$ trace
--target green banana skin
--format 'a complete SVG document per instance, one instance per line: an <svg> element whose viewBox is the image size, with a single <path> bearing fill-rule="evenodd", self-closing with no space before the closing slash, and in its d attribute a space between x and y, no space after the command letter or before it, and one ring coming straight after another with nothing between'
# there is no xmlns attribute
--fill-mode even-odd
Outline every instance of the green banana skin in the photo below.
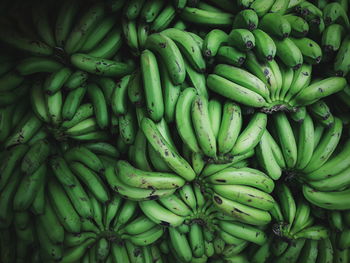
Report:
<svg viewBox="0 0 350 263"><path fill-rule="evenodd" d="M216 141L214 133L211 127L209 114L208 107L208 102L206 98L202 96L196 95L192 102L191 115L194 128L195 132L197 136L199 145L204 154L212 158L216 159L216 151L217 153L216 145ZM204 127L207 127L206 131Z"/></svg>
<svg viewBox="0 0 350 263"><path fill-rule="evenodd" d="M242 124L242 116L240 107L236 103L226 101L223 107L223 115L221 123L219 129L217 138L218 144L218 150L220 154L226 154L230 152L235 144L241 130Z"/></svg>
<svg viewBox="0 0 350 263"><path fill-rule="evenodd" d="M93 106L91 103L87 103L79 106L75 114L71 120L67 120L63 122L62 121L61 127L64 129L69 129L73 127L83 121L92 116L93 116Z"/></svg>
<svg viewBox="0 0 350 263"><path fill-rule="evenodd" d="M254 10L250 9L246 9L241 11L235 16L233 23L233 28L243 28L247 29L251 31L255 30L258 26L259 20L257 13Z"/></svg>
<svg viewBox="0 0 350 263"><path fill-rule="evenodd" d="M345 76L348 74L349 70L349 60L350 54L349 50L350 42L350 38L348 37L346 37L342 42L339 50L336 56L334 66L334 70L338 76Z"/></svg>
<svg viewBox="0 0 350 263"><path fill-rule="evenodd" d="M244 87L215 74L209 74L207 78L207 85L209 89L219 94L228 98L236 101L248 106L255 107L262 107L266 105L265 99L260 95Z"/></svg>
<svg viewBox="0 0 350 263"><path fill-rule="evenodd" d="M24 78L20 75L14 71L10 71L4 74L1 74L0 81L0 91L10 91L14 89L24 81Z"/></svg>
<svg viewBox="0 0 350 263"><path fill-rule="evenodd" d="M70 59L72 64L79 69L86 72L100 76L111 77L121 77L131 73L134 69L133 65L121 62L111 60L107 59L103 59L94 57L87 54L79 53L74 53Z"/></svg>
<svg viewBox="0 0 350 263"><path fill-rule="evenodd" d="M122 43L122 36L121 31L119 27L117 27L112 29L104 39L93 49L88 52L88 55L95 57L106 59L110 59L118 52L121 47Z"/></svg>
<svg viewBox="0 0 350 263"><path fill-rule="evenodd" d="M192 68L192 66L188 63L186 59L184 61L186 69L187 78L185 79L190 83L188 84L195 88L198 94L208 98L208 92L206 88L206 84L205 74L197 72L196 70Z"/></svg>
<svg viewBox="0 0 350 263"><path fill-rule="evenodd" d="M145 47L159 55L164 63L167 69L171 79L174 84L178 85L184 82L186 74L186 71L182 55L179 49L173 40L165 35L161 33L154 33L147 38L145 45Z"/></svg>
<svg viewBox="0 0 350 263"><path fill-rule="evenodd" d="M289 22L283 17L283 15L276 13L269 13L265 15L264 15L259 22L259 28L266 32L267 33L279 39L284 39L288 37L290 35L291 31L291 26Z"/></svg>
<svg viewBox="0 0 350 263"><path fill-rule="evenodd" d="M192 37L185 31L173 28L169 28L163 31L160 33L168 37L174 41L186 58L189 62L193 68L199 72L204 72L206 68L205 60L204 59L202 55L200 47L198 45Z"/></svg>
<svg viewBox="0 0 350 263"><path fill-rule="evenodd" d="M83 46L89 34L93 29L97 22L103 17L104 13L104 7L102 3L98 3L91 6L80 18L78 22L72 30L67 39L64 46L64 50L69 54L76 52Z"/></svg>
<svg viewBox="0 0 350 263"><path fill-rule="evenodd" d="M65 67L62 68L56 72L53 73L48 77L46 79L43 86L46 93L50 95L58 91L62 88L64 84L70 76L72 72L71 71L69 68Z"/></svg>
<svg viewBox="0 0 350 263"><path fill-rule="evenodd" d="M154 122L148 118L143 118L141 122L141 128L145 135L148 141L161 156L162 159L168 164L171 169L182 177L191 182L195 177L195 173L186 160L182 158L164 138L160 133Z"/></svg>
<svg viewBox="0 0 350 263"><path fill-rule="evenodd" d="M303 58L305 62L312 64L317 64L321 62L322 58L322 52L321 48L318 44L318 43L309 38L306 37L302 38L292 38L291 36L291 39L296 45L300 50L303 55Z"/></svg>
<svg viewBox="0 0 350 263"><path fill-rule="evenodd" d="M154 21L162 9L164 4L164 2L160 0L153 0L151 1L146 1L146 3L144 3L141 11L140 16L145 22L150 23Z"/></svg>
<svg viewBox="0 0 350 263"><path fill-rule="evenodd" d="M164 108L163 97L161 87L161 83L158 65L156 58L152 51L148 50L144 50L141 55L141 70L143 78L143 82L147 109L149 116L155 121L159 121L163 117L164 113Z"/></svg>
<svg viewBox="0 0 350 263"><path fill-rule="evenodd" d="M88 74L86 72L78 70L74 71L76 72L73 72L64 84L64 88L70 90L76 89L84 84L88 78Z"/></svg>
<svg viewBox="0 0 350 263"><path fill-rule="evenodd" d="M215 57L217 53L219 48L223 45L227 44L228 40L228 35L223 31L219 29L212 29L206 36L203 43L203 55L207 58Z"/></svg>
<svg viewBox="0 0 350 263"><path fill-rule="evenodd" d="M333 24L331 25L327 26L322 35L322 45L325 52L333 52L338 51L341 45L344 36L345 30L343 26L338 24Z"/></svg>
<svg viewBox="0 0 350 263"><path fill-rule="evenodd" d="M258 78L254 75L243 69L236 67L223 64L218 64L214 69L213 73L218 75L231 81L248 89L257 93L262 96L266 99L268 99L269 95L269 91L265 84Z"/></svg>
<svg viewBox="0 0 350 263"><path fill-rule="evenodd" d="M54 60L49 58L39 57L30 57L24 59L17 64L16 68L19 73L23 76L31 75L37 73L51 73L55 72L63 67L64 66L60 63Z"/></svg>
<svg viewBox="0 0 350 263"><path fill-rule="evenodd" d="M245 52L255 47L255 38L254 36L249 30L245 29L233 29L230 33L228 37L228 44L238 49L243 52Z"/></svg>
<svg viewBox="0 0 350 263"><path fill-rule="evenodd" d="M349 197L349 191L348 189L340 191L332 192L326 192L318 191L304 184L303 188L303 192L304 196L308 201L317 206L322 208L334 210L345 210L349 209L349 205L346 203L346 199Z"/></svg>
<svg viewBox="0 0 350 263"><path fill-rule="evenodd" d="M47 140L40 140L32 146L24 156L21 163L21 168L22 172L27 174L29 175L36 171L41 165L41 164L45 162L50 153L50 151L49 144Z"/></svg>
<svg viewBox="0 0 350 263"><path fill-rule="evenodd" d="M233 47L229 46L221 46L218 50L216 57L216 59L219 63L223 63L238 67L241 67L244 63L246 58L246 54Z"/></svg>
<svg viewBox="0 0 350 263"><path fill-rule="evenodd" d="M298 69L303 63L303 56L300 50L290 38L286 38L282 40L274 39L275 44L277 49L276 53L277 57L279 57L286 66L291 67L294 69Z"/></svg>
<svg viewBox="0 0 350 263"><path fill-rule="evenodd" d="M72 119L76 113L86 93L87 89L87 88L83 86L70 91L66 97L62 107L62 116L63 120L72 120Z"/></svg>
<svg viewBox="0 0 350 263"><path fill-rule="evenodd" d="M305 239L299 239L295 241L294 245L289 246L284 253L277 258L276 257L276 262L280 263L289 261L290 262L297 262L298 257L300 254L303 246L305 242Z"/></svg>
<svg viewBox="0 0 350 263"><path fill-rule="evenodd" d="M181 178L173 174L161 173L151 172L147 172L137 169L125 161L118 161L117 166L118 175L123 182L131 186L136 187L148 189L148 188L163 189L169 189L178 188L184 185L185 181Z"/></svg>
<svg viewBox="0 0 350 263"><path fill-rule="evenodd" d="M272 38L267 34L263 31L259 29L256 29L252 31L252 32L254 36L256 44L255 47L258 57L262 59L262 61L269 61L273 60L276 54L277 49L275 44Z"/></svg>
<svg viewBox="0 0 350 263"><path fill-rule="evenodd" d="M309 30L309 24L301 17L291 14L284 15L284 17L290 24L291 26L291 31L290 35L294 37L304 37L308 34Z"/></svg>
<svg viewBox="0 0 350 263"><path fill-rule="evenodd" d="M217 27L227 27L232 25L233 21L233 17L234 16L229 13L220 12L220 13L216 12L212 12L191 7L185 7L182 11L180 17L185 21L187 21L195 24L204 25L212 27L214 26Z"/></svg>
<svg viewBox="0 0 350 263"><path fill-rule="evenodd" d="M257 145L261 138L265 130L267 123L267 115L263 113L256 113L251 119L247 126L246 127L241 133L238 137L235 144L230 152L233 155L240 155L248 152L253 149Z"/></svg>

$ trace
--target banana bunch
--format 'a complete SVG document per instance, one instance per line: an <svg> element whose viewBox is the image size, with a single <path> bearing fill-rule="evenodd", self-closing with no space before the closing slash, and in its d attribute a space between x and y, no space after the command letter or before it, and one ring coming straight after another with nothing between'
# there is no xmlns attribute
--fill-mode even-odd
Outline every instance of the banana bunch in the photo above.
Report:
<svg viewBox="0 0 350 263"><path fill-rule="evenodd" d="M205 158L209 158L216 162L220 163L230 162L233 156L243 155L254 149L261 137L265 129L267 121L267 115L263 113L255 113L251 118L247 125L242 129L243 124L241 107L235 103L230 101L226 101L222 104L219 100L214 98L210 100L198 94L194 88L186 88L180 94L176 108L176 124L177 130L184 144L194 153L201 154Z"/></svg>
<svg viewBox="0 0 350 263"><path fill-rule="evenodd" d="M335 116L334 123L331 127L326 128L320 123L315 123L309 114L305 110L305 119L301 122L295 122L282 112L274 114L272 119L271 128L267 129L256 149L255 149L259 163L269 176L275 180L279 179L284 171L293 177L299 174L301 179L308 174L320 168L329 159L339 143L342 132L343 125L340 119Z"/></svg>
<svg viewBox="0 0 350 263"><path fill-rule="evenodd" d="M270 210L274 207L275 201L270 194L274 189L274 181L266 175L258 170L246 167L240 168L232 168L230 167L203 178L203 188L210 194L213 203L220 211L239 222L249 224L256 226L261 226L270 223L271 219Z"/></svg>

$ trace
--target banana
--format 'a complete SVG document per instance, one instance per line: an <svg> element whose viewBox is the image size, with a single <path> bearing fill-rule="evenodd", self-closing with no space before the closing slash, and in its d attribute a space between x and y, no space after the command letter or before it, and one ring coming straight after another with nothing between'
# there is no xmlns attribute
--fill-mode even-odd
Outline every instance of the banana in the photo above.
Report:
<svg viewBox="0 0 350 263"><path fill-rule="evenodd" d="M347 175L349 171L349 167L343 171L339 173L332 176L330 174L328 178L316 181L310 181L309 184L312 187L320 191L334 191L344 189L344 187L346 187L350 184Z"/></svg>
<svg viewBox="0 0 350 263"><path fill-rule="evenodd" d="M303 238L314 240L319 240L327 238L329 235L329 229L324 226L319 225L315 225L310 227L305 228L294 235L294 236L296 239Z"/></svg>
<svg viewBox="0 0 350 263"><path fill-rule="evenodd" d="M288 223L287 229L290 230L295 219L297 209L295 200L291 191L288 187L288 186L284 184L281 184L276 186L276 194L280 202L281 206L281 210L287 223Z"/></svg>
<svg viewBox="0 0 350 263"><path fill-rule="evenodd" d="M118 83L116 85L113 92L112 91L111 104L112 110L114 114L118 115L122 115L127 113L127 100L128 92L127 94L128 88L128 84L129 86L131 76L129 75L125 75L127 76L122 77Z"/></svg>
<svg viewBox="0 0 350 263"><path fill-rule="evenodd" d="M317 206L325 209L340 210L345 210L350 209L348 205L345 201L349 194L349 190L347 189L341 191L337 191L327 192L318 191L304 184L303 189L303 193L305 198L311 203Z"/></svg>
<svg viewBox="0 0 350 263"><path fill-rule="evenodd" d="M228 43L229 45L234 47L243 52L245 52L255 47L255 38L253 34L249 30L245 29L233 29L228 36Z"/></svg>
<svg viewBox="0 0 350 263"><path fill-rule="evenodd" d="M154 243L155 242L162 236L164 232L163 228L157 225L158 226L155 226L149 230L137 235L127 236L129 235L123 235L123 237L131 241L134 245L139 246L143 246L141 247L147 246Z"/></svg>
<svg viewBox="0 0 350 263"><path fill-rule="evenodd" d="M217 93L228 98L236 101L248 106L255 107L263 107L266 103L265 99L261 95L242 86L226 79L218 75L214 74L209 74L207 78L207 82L208 88Z"/></svg>
<svg viewBox="0 0 350 263"><path fill-rule="evenodd" d="M87 148L83 146L77 146L79 147L74 147L65 152L64 155L65 160L70 163L74 161L77 161L83 164L96 172L101 173L104 171L104 166L103 164L96 154L91 151Z"/></svg>
<svg viewBox="0 0 350 263"><path fill-rule="evenodd" d="M89 51L88 50L88 55L93 57L106 59L110 59L118 52L121 47L123 42L121 41L123 40L121 30L119 27L115 26L106 36L96 47Z"/></svg>
<svg viewBox="0 0 350 263"><path fill-rule="evenodd" d="M73 233L79 233L81 230L81 224L79 216L73 207L62 186L60 186L56 180L48 180L48 194L53 208L60 222L66 231Z"/></svg>
<svg viewBox="0 0 350 263"><path fill-rule="evenodd" d="M312 66L308 64L304 63L298 69L294 71L293 80L289 89L285 96L284 100L286 101L290 101L294 96L300 92L300 91L309 86L311 80L312 72Z"/></svg>
<svg viewBox="0 0 350 263"><path fill-rule="evenodd" d="M282 255L278 256L275 260L276 263L288 262L297 262L299 256L304 245L305 241L305 239L298 239L294 241L293 241L292 245L291 245L286 249Z"/></svg>
<svg viewBox="0 0 350 263"><path fill-rule="evenodd" d="M88 74L86 72L79 70L77 70L73 72L64 84L64 88L70 90L76 89L84 84L88 78Z"/></svg>
<svg viewBox="0 0 350 263"><path fill-rule="evenodd" d="M271 0L263 1L265 0L254 0L250 6L251 9L255 11L258 16L258 17L262 17L267 13L269 12L273 5L275 1Z"/></svg>
<svg viewBox="0 0 350 263"><path fill-rule="evenodd" d="M140 15L140 19L141 17L145 22L150 23L154 21L161 11L164 5L164 2L160 0L153 0L151 1L146 1L143 5Z"/></svg>
<svg viewBox="0 0 350 263"><path fill-rule="evenodd" d="M215 57L218 52L219 48L224 45L227 44L228 40L228 35L223 31L219 29L212 29L206 36L203 43L203 54L206 58L210 58Z"/></svg>
<svg viewBox="0 0 350 263"><path fill-rule="evenodd" d="M87 239L85 242L78 246L73 247L68 249L64 251L63 256L61 259L61 262L64 263L74 262L75 261L80 260L89 248L95 241L94 239Z"/></svg>
<svg viewBox="0 0 350 263"><path fill-rule="evenodd" d="M127 87L127 91L128 95L130 101L137 106L142 106L144 103L144 95L143 86L141 82L141 77L142 79L141 72L139 71L135 71L130 77ZM118 95L114 95L116 100L121 100L122 98L118 98ZM126 102L124 97L122 103L123 104L127 103ZM123 113L125 110L126 105L123 105ZM116 107L120 106L115 102L114 105Z"/></svg>
<svg viewBox="0 0 350 263"><path fill-rule="evenodd" d="M233 47L229 46L221 46L218 50L216 57L216 58L219 63L223 63L238 67L241 67L245 61L246 57L246 55L245 53L240 51Z"/></svg>
<svg viewBox="0 0 350 263"><path fill-rule="evenodd" d="M159 55L162 61L163 61L173 83L176 85L183 83L185 79L186 73L184 62L183 58L179 49L173 40L165 35L158 33L154 33L147 38L145 45L146 48L154 52Z"/></svg>
<svg viewBox="0 0 350 263"><path fill-rule="evenodd" d="M93 108L94 106L94 111L96 118L97 123L98 125L101 129L105 129L107 128L109 123L108 112L107 103L103 93L101 89L95 84L91 83L87 85L87 92L92 102Z"/></svg>
<svg viewBox="0 0 350 263"><path fill-rule="evenodd" d="M141 122L141 128L145 135L149 143L153 146L156 151L174 172L178 174L185 179L189 181L193 180L195 177L195 173L186 160L182 158L164 138L159 131L155 124L151 119L147 118L143 118Z"/></svg>
<svg viewBox="0 0 350 263"><path fill-rule="evenodd" d="M257 145L261 138L265 130L267 123L267 115L263 113L256 113L251 119L248 124L238 137L235 144L230 152L233 155L239 155L244 154L255 148L256 144Z"/></svg>
<svg viewBox="0 0 350 263"><path fill-rule="evenodd" d="M14 89L18 86L23 83L24 79L23 76L19 75L17 72L11 70L11 71L8 72L4 74L1 74L0 81L1 86L0 90L3 91L10 91Z"/></svg>
<svg viewBox="0 0 350 263"><path fill-rule="evenodd" d="M63 95L62 91L57 91L57 92L51 95L47 95L46 98L46 102L48 110L49 116L51 120L50 122L54 125L52 126L59 126L62 121L62 115L63 99Z"/></svg>
<svg viewBox="0 0 350 263"><path fill-rule="evenodd" d="M116 191L121 195L131 200L138 200L136 201L145 200L152 200L157 199L163 196L167 196L173 194L175 191L175 189L160 190L152 189L145 189L132 187L128 185L123 183L116 175L113 167L106 167L106 171L105 174L107 182L112 189Z"/></svg>
<svg viewBox="0 0 350 263"><path fill-rule="evenodd" d="M218 12L208 11L196 8L190 7L185 7L182 11L180 15L181 19L182 19L187 22L194 23L192 24L204 25L210 27L224 27L231 26L233 22L233 15L229 13L223 12Z"/></svg>
<svg viewBox="0 0 350 263"><path fill-rule="evenodd" d="M326 162L319 168L309 173L305 174L305 177L309 180L317 181L321 180L326 179L331 175L333 176L338 174L342 172L349 167L350 163L349 164L350 161L348 157L349 155L350 145L350 141L349 143L348 139L342 147L342 150Z"/></svg>
<svg viewBox="0 0 350 263"><path fill-rule="evenodd" d="M1 188L0 197L1 197L0 202L0 208L1 206L0 215L0 226L5 229L9 227L11 224L13 220L13 209L12 205L13 203L13 199L16 194L17 188L20 182L20 175L21 177L20 169L17 169L13 171L11 179L7 185L2 190ZM2 249L1 252L3 252Z"/></svg>
<svg viewBox="0 0 350 263"><path fill-rule="evenodd" d="M200 48L193 38L192 38L190 34L185 31L173 28L169 28L161 32L161 34L166 36L173 40L179 48L182 53L196 71L201 72L205 71L206 66L205 63L204 59L201 53L201 49ZM204 43L206 43L205 40Z"/></svg>
<svg viewBox="0 0 350 263"><path fill-rule="evenodd" d="M338 51L342 43L343 38L345 34L345 29L342 25L338 24L332 24L328 26L327 26L322 35L322 46L325 52L334 52Z"/></svg>
<svg viewBox="0 0 350 263"><path fill-rule="evenodd" d="M164 117L167 122L172 122L175 120L176 116L176 107L180 94L181 90L181 86L179 85L174 85L171 80L169 74L165 68L161 63L160 71L162 87L164 87L163 95L164 101Z"/></svg>
<svg viewBox="0 0 350 263"><path fill-rule="evenodd" d="M339 249L348 249L350 246L350 233L349 229L346 229L340 233L338 241L338 245Z"/></svg>
<svg viewBox="0 0 350 263"><path fill-rule="evenodd" d="M302 38L294 38L292 37L290 38L299 49L301 52L303 56L303 60L308 63L311 64L317 64L321 62L322 58L322 52L321 48L318 44L318 43L309 38L306 37Z"/></svg>
<svg viewBox="0 0 350 263"><path fill-rule="evenodd" d="M112 258L115 260L113 261L118 263L121 262L130 263L130 260L126 249L124 245L125 244L121 244L116 242L111 244L111 250Z"/></svg>
<svg viewBox="0 0 350 263"><path fill-rule="evenodd" d="M291 27L291 31L290 35L293 37L304 37L308 34L309 30L309 25L307 21L301 17L293 14L288 14L283 17L290 23Z"/></svg>
<svg viewBox="0 0 350 263"><path fill-rule="evenodd" d="M99 22L89 34L85 42L81 48L81 51L86 52L91 50L95 48L108 34L111 30L115 24L115 21L112 16L107 16L100 20Z"/></svg>
<svg viewBox="0 0 350 263"><path fill-rule="evenodd" d="M137 31L136 22L135 20L131 20L123 19L122 21L122 25L124 37L125 41L126 39L126 44L127 44L129 48L132 53L138 54L139 47L138 46L138 38Z"/></svg>
<svg viewBox="0 0 350 263"><path fill-rule="evenodd" d="M184 61L186 69L187 78L187 82L188 80L190 86L195 88L198 94L208 98L208 92L206 88L206 81L205 74L201 73L200 73L194 69L192 67L187 61L186 58Z"/></svg>
<svg viewBox="0 0 350 263"><path fill-rule="evenodd" d="M22 60L17 64L16 68L19 73L23 76L31 75L37 73L50 73L55 72L60 69L62 68L62 64L54 60L49 58L39 57L29 57Z"/></svg>
<svg viewBox="0 0 350 263"><path fill-rule="evenodd" d="M81 49L85 42L89 34L104 15L104 7L102 3L96 3L88 8L85 12L80 18L77 24L73 28L71 32L68 36L64 46L64 50L69 54L76 52Z"/></svg>
<svg viewBox="0 0 350 263"><path fill-rule="evenodd" d="M128 1L123 7L123 13L128 20L135 20L139 15L143 6L145 1L143 0L131 0L133 1Z"/></svg>
<svg viewBox="0 0 350 263"><path fill-rule="evenodd" d="M132 110L134 109L130 107L125 115L122 115L118 117L119 121L118 120L119 126L119 134L122 140L128 145L133 144L136 134L136 129L135 127L136 123L135 114Z"/></svg>
<svg viewBox="0 0 350 263"><path fill-rule="evenodd" d="M69 92L64 101L62 108L62 116L63 120L72 120L72 119L76 113L86 93L87 89L86 87L79 87Z"/></svg>
<svg viewBox="0 0 350 263"><path fill-rule="evenodd" d="M232 217L237 221L248 224L258 226L267 224L271 221L271 217L269 213L265 211L245 205L231 200L217 194L213 194L212 200L215 206L220 210L226 214Z"/></svg>
<svg viewBox="0 0 350 263"><path fill-rule="evenodd" d="M324 13L319 8L312 3L308 1L302 1L294 8L295 10L295 12L304 17L307 21L315 23L319 23L323 15L322 13Z"/></svg>
<svg viewBox="0 0 350 263"><path fill-rule="evenodd" d="M332 241L328 238L322 240L321 241L320 239L318 247L319 251L317 258L317 261L321 263L330 262L334 261L333 260L333 255L335 247L334 249L331 242Z"/></svg>
<svg viewBox="0 0 350 263"><path fill-rule="evenodd" d="M178 188L184 185L185 180L173 174L168 173L146 172L135 168L125 161L118 161L117 166L117 172L120 179L124 183L133 187L148 189L171 189Z"/></svg>
<svg viewBox="0 0 350 263"><path fill-rule="evenodd" d="M57 71L50 74L45 80L43 87L46 93L50 95L55 93L60 90L63 86L64 84L70 76L72 72L71 71L68 67L63 67Z"/></svg>
<svg viewBox="0 0 350 263"><path fill-rule="evenodd" d="M151 200L147 200L149 201L143 201L139 202L139 205L144 214L153 221L157 224L164 226L172 226L168 229L172 229L176 227L181 225L184 222L185 218L181 216L179 216L160 205L157 201Z"/></svg>
<svg viewBox="0 0 350 263"><path fill-rule="evenodd" d="M312 158L313 152L314 146L313 148L314 138L314 125L312 119L309 114L306 114L304 121L300 124L299 128L298 135L297 157L297 161L295 165L296 168L300 170L304 169Z"/></svg>
<svg viewBox="0 0 350 263"><path fill-rule="evenodd" d="M139 129L136 135L134 144L135 146L134 164L136 168L137 168L144 171L152 171L147 154L147 140L142 131Z"/></svg>
<svg viewBox="0 0 350 263"><path fill-rule="evenodd" d="M63 252L63 249L61 244L56 244L50 239L46 229L41 225L37 222L36 225L36 232L37 236L41 249L41 256L46 255L51 260L61 260Z"/></svg>
<svg viewBox="0 0 350 263"><path fill-rule="evenodd" d="M214 69L213 73L218 75L246 88L257 93L263 97L267 100L269 97L269 91L267 87L263 81L262 81L257 77L247 71L240 68L228 65L222 64L218 64Z"/></svg>
<svg viewBox="0 0 350 263"><path fill-rule="evenodd" d="M262 172L258 170L250 168L239 168L241 169L233 168L226 168L209 176L206 180L210 183L215 184L240 185L244 185L254 187L267 193L271 193L273 190L275 185L272 179Z"/></svg>
<svg viewBox="0 0 350 263"><path fill-rule="evenodd" d="M138 30L138 41L139 47L140 47L142 51L144 47L147 39L149 35L150 27L149 29L149 24L145 23L147 22L141 23L143 22L139 22L138 25L137 32Z"/></svg>
<svg viewBox="0 0 350 263"><path fill-rule="evenodd" d="M274 39L275 44L277 49L276 50L276 54L279 59L288 67L292 67L294 69L298 69L303 63L303 56L300 50L297 46L291 39L287 37L282 40L276 39Z"/></svg>
<svg viewBox="0 0 350 263"><path fill-rule="evenodd" d="M242 124L242 116L240 107L236 104L232 102L227 101L224 105L223 110L222 120L219 128L217 141L218 146L218 150L220 154L226 154L230 152L235 144L241 130Z"/></svg>
<svg viewBox="0 0 350 263"><path fill-rule="evenodd" d="M259 20L257 13L254 10L250 9L245 9L241 11L234 17L233 26L233 28L242 28L247 29L251 31L255 30L258 26Z"/></svg>
<svg viewBox="0 0 350 263"><path fill-rule="evenodd" d="M216 159L216 143L215 136L214 132L210 123L210 119L208 105L208 100L202 96L196 95L192 102L191 113L192 121L195 132L197 136L199 145L204 154L212 158Z"/></svg>
<svg viewBox="0 0 350 263"><path fill-rule="evenodd" d="M334 122L334 117L330 110L328 106L324 101L320 100L307 107L310 109L310 113L312 114L314 118L322 124L328 123L330 124L325 126L328 127L326 126L330 127Z"/></svg>
<svg viewBox="0 0 350 263"><path fill-rule="evenodd" d="M215 192L221 196L248 206L254 207L263 210L269 211L274 205L274 201L272 197L268 194L262 191L248 186L238 185L215 185L211 187Z"/></svg>
<svg viewBox="0 0 350 263"><path fill-rule="evenodd" d="M101 179L96 173L91 170L86 166L85 165L75 161L74 161L69 164L69 165L72 170L75 174L86 186L89 190L99 201L103 203L109 200L109 196L106 187Z"/></svg>
<svg viewBox="0 0 350 263"><path fill-rule="evenodd" d="M3 145L7 148L19 144L27 143L41 127L42 123L36 116L33 112L29 112L24 116L19 124L10 135L6 140Z"/></svg>
<svg viewBox="0 0 350 263"><path fill-rule="evenodd" d="M277 49L275 44L272 38L267 34L263 31L259 29L256 29L252 31L255 39L255 49L254 49L256 52L258 57L263 61L269 61L273 60L276 54Z"/></svg>
<svg viewBox="0 0 350 263"><path fill-rule="evenodd" d="M338 76L345 76L348 74L349 70L349 60L350 54L349 50L350 42L350 38L348 37L346 37L342 42L339 50L337 53L334 63L334 70Z"/></svg>
<svg viewBox="0 0 350 263"><path fill-rule="evenodd" d="M277 0L279 1L275 1L271 7L269 11L269 12L276 13L284 14L287 11L289 3L290 3L290 0Z"/></svg>
<svg viewBox="0 0 350 263"><path fill-rule="evenodd" d="M267 174L273 179L276 180L280 178L282 174L282 169L279 164L273 153L273 151L268 139L267 135L268 131L266 130L262 136L260 141L255 150L256 155L259 163Z"/></svg>
<svg viewBox="0 0 350 263"><path fill-rule="evenodd" d="M203 233L202 228L198 223L195 223L190 226L189 239L190 244L192 251L194 257L202 257L205 253L204 241L204 237Z"/></svg>
<svg viewBox="0 0 350 263"><path fill-rule="evenodd" d="M193 189L192 185L188 184L187 184L180 188L179 190L179 194L182 200L186 203L188 207L192 209L192 211L196 211L197 209L197 203L196 196Z"/></svg>
<svg viewBox="0 0 350 263"><path fill-rule="evenodd" d="M45 43L39 40L31 39L31 38L21 34L15 30L14 29L10 29L10 27L7 27L3 24L1 27L1 34L0 34L2 41L3 42L15 48L32 54L32 55L41 56L48 56L53 55L53 48L48 45Z"/></svg>
<svg viewBox="0 0 350 263"><path fill-rule="evenodd" d="M263 16L262 17L259 22L259 28L266 32L266 33L275 37L279 39L283 39L287 38L290 35L291 31L291 26L287 19L284 18L282 14L276 13L268 13Z"/></svg>
<svg viewBox="0 0 350 263"><path fill-rule="evenodd" d="M141 215L126 225L124 229L125 232L130 235L136 235L141 234L153 228L153 227L157 225L147 217L143 215Z"/></svg>
<svg viewBox="0 0 350 263"><path fill-rule="evenodd" d="M267 236L266 235L263 231L256 227L241 223L232 221L231 222L227 221L220 221L219 223L219 227L228 233L236 237L241 239L246 240L259 245L263 245L267 240Z"/></svg>
<svg viewBox="0 0 350 263"><path fill-rule="evenodd" d="M147 110L151 118L155 121L159 121L163 117L164 111L164 106L162 93L161 88L160 76L159 74L158 65L154 54L149 50L144 50L141 55L141 68L143 79L143 83L144 85Z"/></svg>
<svg viewBox="0 0 350 263"><path fill-rule="evenodd" d="M74 53L70 58L71 63L76 67L81 70L93 74L100 76L111 77L121 77L131 73L134 69L134 65L112 60L95 57L91 56L87 54L79 53Z"/></svg>
<svg viewBox="0 0 350 263"><path fill-rule="evenodd" d="M315 170L320 168L329 158L334 151L340 139L340 137L342 133L342 123L339 118L335 118L335 122L333 126L323 135L321 140L317 147L315 149L311 159L307 166L303 169L304 174L305 173L309 173L315 171Z"/></svg>
<svg viewBox="0 0 350 263"><path fill-rule="evenodd" d="M153 32L158 32L163 30L167 28L174 20L176 15L176 11L174 7L171 5L167 5L159 14L155 20L152 23L150 27L150 30Z"/></svg>
<svg viewBox="0 0 350 263"><path fill-rule="evenodd" d="M70 2L72 1L64 1L64 2L60 7L57 16L56 22L54 27L55 31L55 35L56 43L59 47L63 48L67 39L68 36L72 28L74 20L79 8L80 2L78 1Z"/></svg>
<svg viewBox="0 0 350 263"><path fill-rule="evenodd" d="M133 201L129 200L126 200L118 213L114 222L114 229L115 231L119 231L120 227L125 225L135 214L135 212L137 208L137 203Z"/></svg>
<svg viewBox="0 0 350 263"><path fill-rule="evenodd" d="M327 25L335 23L338 23L349 29L350 25L349 19L346 12L343 8L340 3L336 2L333 2L326 5L323 10L323 18L325 22L326 26Z"/></svg>
<svg viewBox="0 0 350 263"><path fill-rule="evenodd" d="M50 151L49 144L47 140L39 140L38 142L34 143L28 151L24 156L21 163L21 168L22 172L27 174L30 175L36 171L46 160L49 155Z"/></svg>

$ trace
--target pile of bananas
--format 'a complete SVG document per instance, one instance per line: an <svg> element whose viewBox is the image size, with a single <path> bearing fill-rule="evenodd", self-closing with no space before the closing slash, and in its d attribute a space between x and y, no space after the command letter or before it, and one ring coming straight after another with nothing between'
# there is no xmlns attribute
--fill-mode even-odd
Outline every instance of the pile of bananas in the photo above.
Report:
<svg viewBox="0 0 350 263"><path fill-rule="evenodd" d="M0 263L37 263L41 262L82 263L270 263L350 263L350 128L350 15L347 0L98 0L30 1L6 0L0 4Z"/></svg>

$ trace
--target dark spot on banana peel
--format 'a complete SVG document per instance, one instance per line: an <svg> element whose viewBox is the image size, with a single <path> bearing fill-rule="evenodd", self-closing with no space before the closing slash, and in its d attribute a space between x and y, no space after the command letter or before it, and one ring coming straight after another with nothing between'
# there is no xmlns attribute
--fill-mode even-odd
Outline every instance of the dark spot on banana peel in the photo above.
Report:
<svg viewBox="0 0 350 263"><path fill-rule="evenodd" d="M222 199L220 197L216 196L214 196L214 201L219 204L222 204Z"/></svg>
<svg viewBox="0 0 350 263"><path fill-rule="evenodd" d="M159 46L162 48L166 48L167 44L166 46L166 42L163 43L162 41L160 44L159 42Z"/></svg>
<svg viewBox="0 0 350 263"><path fill-rule="evenodd" d="M148 197L148 200L155 200L159 199L159 196L157 195L152 195Z"/></svg>

